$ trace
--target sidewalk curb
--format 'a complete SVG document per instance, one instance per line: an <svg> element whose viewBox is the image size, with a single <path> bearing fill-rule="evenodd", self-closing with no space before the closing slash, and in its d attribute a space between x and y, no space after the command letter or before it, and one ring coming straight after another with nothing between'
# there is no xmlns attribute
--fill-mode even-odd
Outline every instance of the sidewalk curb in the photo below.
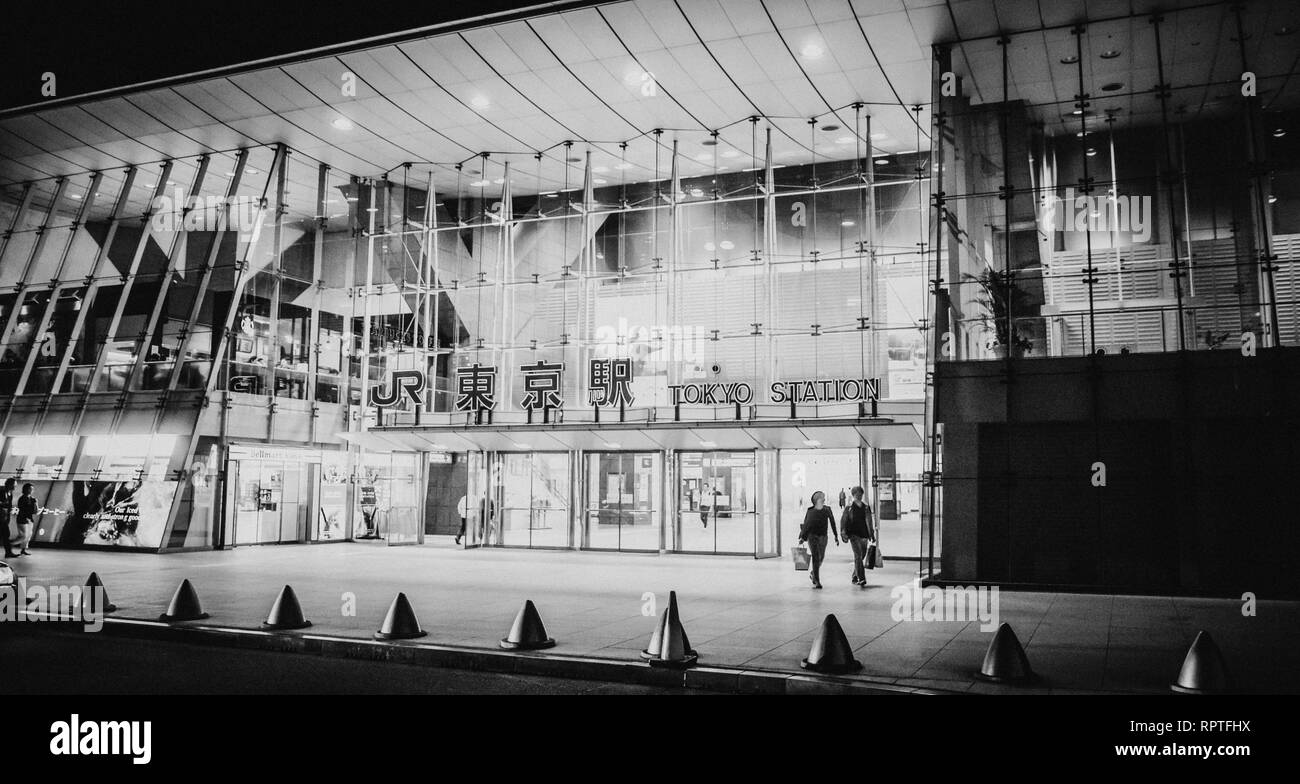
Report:
<svg viewBox="0 0 1300 784"><path fill-rule="evenodd" d="M101 634L118 637L363 660L391 662L432 667L692 689L738 694L844 694L915 695L957 693L887 683L721 666L699 666L683 670L653 668L642 662L566 654L553 651L524 652L465 647L416 641L379 641L309 633L311 631L280 632L192 623L169 624L153 621L106 617Z"/></svg>

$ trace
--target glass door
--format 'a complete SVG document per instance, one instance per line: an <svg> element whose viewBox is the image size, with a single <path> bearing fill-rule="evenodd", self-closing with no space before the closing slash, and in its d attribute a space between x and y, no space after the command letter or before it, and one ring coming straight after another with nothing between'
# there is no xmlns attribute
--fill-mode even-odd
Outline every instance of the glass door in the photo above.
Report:
<svg viewBox="0 0 1300 784"><path fill-rule="evenodd" d="M757 498L759 490L756 480L756 461L754 452L679 452L678 457L678 519L676 549L682 552L752 554L756 553Z"/></svg>
<svg viewBox="0 0 1300 784"><path fill-rule="evenodd" d="M633 551L659 551L661 520L657 499L662 480L662 465L659 453L607 452L603 453L589 453L585 456L586 494L585 548Z"/></svg>

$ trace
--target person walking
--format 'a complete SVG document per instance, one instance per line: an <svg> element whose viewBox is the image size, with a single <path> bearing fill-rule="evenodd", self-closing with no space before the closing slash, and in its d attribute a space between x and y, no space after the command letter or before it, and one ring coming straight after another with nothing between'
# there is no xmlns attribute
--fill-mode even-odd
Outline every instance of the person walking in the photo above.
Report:
<svg viewBox="0 0 1300 784"><path fill-rule="evenodd" d="M17 520L20 532L21 544L21 549L17 554L23 556L29 556L29 546L33 536L36 516L39 510L39 506L33 495L34 488L31 483L25 483L22 489L22 494L17 503Z"/></svg>
<svg viewBox="0 0 1300 784"><path fill-rule="evenodd" d="M851 544L854 558L854 566L852 580L853 584L866 588L865 563L870 543L877 542L876 529L871 506L864 501L865 490L860 485L851 489L852 501L845 509L841 522L841 531L844 541Z"/></svg>
<svg viewBox="0 0 1300 784"><path fill-rule="evenodd" d="M827 529L829 525L831 539L839 546L839 540L833 514L825 502L825 493L819 490L812 494L812 506L806 510L805 518L800 530L799 543L808 542L811 555L810 579L815 590L823 587L820 581L820 567L824 559L827 541Z"/></svg>

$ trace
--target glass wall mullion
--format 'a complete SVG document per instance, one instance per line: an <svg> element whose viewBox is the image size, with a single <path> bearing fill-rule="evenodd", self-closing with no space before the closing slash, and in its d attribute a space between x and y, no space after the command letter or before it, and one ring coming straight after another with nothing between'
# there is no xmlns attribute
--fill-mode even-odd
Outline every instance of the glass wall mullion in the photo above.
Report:
<svg viewBox="0 0 1300 784"><path fill-rule="evenodd" d="M234 171L228 184L223 209L218 212L216 229L206 256L199 281L186 323L186 330L176 352L176 360L172 367L166 388L169 392L176 389L182 370L186 363L194 332L194 325L199 317L225 234L230 220L229 211L242 180L249 154L247 149L241 149L237 154ZM206 387L211 388L224 357L216 350L218 342L224 348L226 335L223 331L220 341L213 342L212 362ZM242 276L237 276L226 320L237 310L237 298L242 287ZM214 322L213 326L214 334L217 326Z"/></svg>
<svg viewBox="0 0 1300 784"><path fill-rule="evenodd" d="M267 417L267 438L275 440L276 401L278 386L280 307L284 274L283 265L283 225L288 206L284 202L289 152L285 148L274 169L276 181L275 208L273 221L271 260L266 267L271 271L272 288L269 306L271 349L266 361L270 372L270 387L266 392L270 400Z"/></svg>
<svg viewBox="0 0 1300 784"><path fill-rule="evenodd" d="M159 292L144 331L144 346L148 346L153 338L160 322L172 281L179 271L179 253L187 237L186 223L185 219L194 208L194 203L200 193L206 178L210 162L210 156L204 155L199 158L199 167L192 184L185 204L181 206L181 219L168 253L168 266L159 287ZM148 354L147 350L139 350L136 361L125 379L124 388L129 390L140 373Z"/></svg>
<svg viewBox="0 0 1300 784"><path fill-rule="evenodd" d="M21 223L35 195L35 185L29 181L24 187L23 193L10 225L0 236L0 259L4 259L4 253L10 239ZM9 336L7 330L4 337L7 342Z"/></svg>
<svg viewBox="0 0 1300 784"><path fill-rule="evenodd" d="M59 392L71 361L76 343L80 338L91 309L92 298L103 286L101 279L106 264L110 264L109 251L114 241L132 190L137 171L134 166L127 170L112 216L109 228L101 246L89 277L83 302L87 303L79 311L53 380L49 387L49 394L54 394Z"/></svg>
<svg viewBox="0 0 1300 784"><path fill-rule="evenodd" d="M89 392L99 391L101 374L107 360L108 344L117 340L117 331L135 283L138 269L152 233L152 224L151 219L166 189L166 184L173 167L173 161L169 160L164 163L152 198L141 217L142 223L141 233L126 272L122 276L123 285L107 328L104 333L104 343L98 352L94 367L91 372L87 386ZM136 335L136 354L144 354L145 335Z"/></svg>
<svg viewBox="0 0 1300 784"><path fill-rule="evenodd" d="M309 425L310 439L314 442L318 440L319 400L317 392L320 353L322 349L321 340L321 322L320 315L324 290L323 269L324 239L328 222L327 194L329 166L322 163L318 167L315 222L316 230L313 239L312 262L312 283L315 293L311 300L309 338L314 344L308 352L308 375L305 393L306 400L310 401L312 414Z"/></svg>

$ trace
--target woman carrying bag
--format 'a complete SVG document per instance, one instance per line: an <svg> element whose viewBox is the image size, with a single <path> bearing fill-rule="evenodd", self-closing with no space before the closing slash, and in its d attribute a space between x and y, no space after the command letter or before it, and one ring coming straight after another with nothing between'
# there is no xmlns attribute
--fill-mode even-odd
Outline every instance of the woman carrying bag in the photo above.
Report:
<svg viewBox="0 0 1300 784"><path fill-rule="evenodd" d="M811 553L811 568L810 579L815 589L821 589L820 576L820 567L825 555L827 540L827 529L829 525L831 537L838 547L839 541L833 514L825 504L825 494L817 490L812 497L813 506L808 508L800 532L799 543L808 542Z"/></svg>
<svg viewBox="0 0 1300 784"><path fill-rule="evenodd" d="M860 486L855 486L851 492L853 501L845 508L841 524L841 529L844 541L851 544L854 556L853 584L866 588L865 569L874 568L872 548L876 548L877 534L871 507L864 500L865 490Z"/></svg>

